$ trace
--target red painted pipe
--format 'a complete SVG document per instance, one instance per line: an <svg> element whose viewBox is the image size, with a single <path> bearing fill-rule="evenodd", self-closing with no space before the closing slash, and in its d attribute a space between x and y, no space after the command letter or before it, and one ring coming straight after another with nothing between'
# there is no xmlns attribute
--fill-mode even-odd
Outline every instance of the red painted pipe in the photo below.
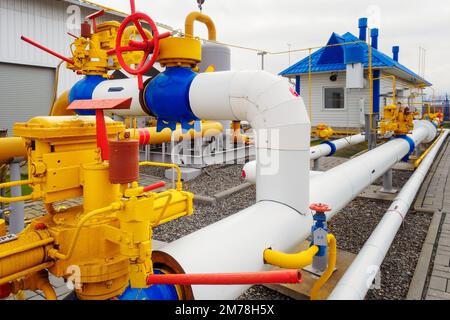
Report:
<svg viewBox="0 0 450 320"><path fill-rule="evenodd" d="M214 274L153 274L148 276L147 283L152 285L156 284L171 285L245 285L268 284L285 284L290 283L294 284L302 282L301 273L297 270L283 270L281 271L258 272L248 273L236 273Z"/></svg>
<svg viewBox="0 0 450 320"><path fill-rule="evenodd" d="M74 65L75 64L74 61L61 55L50 49L44 46L37 43L30 39L23 36L21 36L21 39L26 42L48 53L60 59L65 61L70 64Z"/></svg>
<svg viewBox="0 0 450 320"><path fill-rule="evenodd" d="M167 184L163 181L156 183L152 185L150 185L148 186L143 189L144 192L148 192L165 186Z"/></svg>

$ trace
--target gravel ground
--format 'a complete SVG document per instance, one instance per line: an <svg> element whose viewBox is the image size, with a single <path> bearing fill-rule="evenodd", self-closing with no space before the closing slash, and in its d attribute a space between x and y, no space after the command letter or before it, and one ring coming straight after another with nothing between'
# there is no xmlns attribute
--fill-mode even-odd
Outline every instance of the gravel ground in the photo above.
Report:
<svg viewBox="0 0 450 320"><path fill-rule="evenodd" d="M402 170L393 170L393 187L399 189L401 189L404 185L409 179L413 173L414 172ZM383 184L383 177L380 177L380 178L376 180L373 184L373 185L382 186Z"/></svg>
<svg viewBox="0 0 450 320"><path fill-rule="evenodd" d="M202 174L196 178L190 181L184 183L184 189L192 192L195 194L206 196L213 196L217 193L236 186L245 182L241 177L242 169L244 164L239 164L235 165L231 164L227 164L223 165L216 165L205 168L202 170ZM141 167L141 172L165 179L164 173L167 168L153 167Z"/></svg>
<svg viewBox="0 0 450 320"><path fill-rule="evenodd" d="M381 290L370 290L366 299L405 299L432 216L428 214L410 212L396 237L392 246L381 268ZM357 254L364 244L390 205L390 202L364 199L355 199L337 215L330 223L330 227L337 238L339 248ZM195 205L195 211L193 215L166 224L154 229L154 238L161 241L171 242L231 215L255 203L256 198L254 186L214 205ZM186 189L198 194L211 196L218 192L243 183L241 176L242 165L218 165L207 169L197 178L185 184ZM245 300L285 300L289 298L262 286L253 286L238 299ZM393 176L395 188L400 188L407 180L412 172L394 170ZM159 173L163 177L164 170L151 168L151 174ZM376 181L381 185L383 180Z"/></svg>

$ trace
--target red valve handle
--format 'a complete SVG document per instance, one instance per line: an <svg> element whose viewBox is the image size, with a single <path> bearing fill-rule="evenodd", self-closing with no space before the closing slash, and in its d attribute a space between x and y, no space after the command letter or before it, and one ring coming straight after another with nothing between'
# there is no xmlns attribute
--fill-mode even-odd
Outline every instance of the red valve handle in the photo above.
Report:
<svg viewBox="0 0 450 320"><path fill-rule="evenodd" d="M310 209L317 212L327 212L331 211L331 209L328 205L320 203L316 204L312 204L310 205Z"/></svg>
<svg viewBox="0 0 450 320"><path fill-rule="evenodd" d="M123 69L127 72L138 77L139 89L143 90L143 75L150 70L158 58L160 47L160 39L171 36L171 32L165 33L160 35L155 23L146 13L136 12L135 0L130 0L131 10L131 15L124 19L117 32L116 45L115 49L108 51L108 55L116 54L119 62ZM134 24L143 40L141 41L130 40L127 46L122 46L122 40L123 34L126 28L130 23ZM143 57L138 65L136 69L126 64L126 63L123 57L123 53L131 51L143 51L144 53ZM153 37L149 39L140 21L143 21L150 26ZM147 61L150 55L152 54L151 58Z"/></svg>

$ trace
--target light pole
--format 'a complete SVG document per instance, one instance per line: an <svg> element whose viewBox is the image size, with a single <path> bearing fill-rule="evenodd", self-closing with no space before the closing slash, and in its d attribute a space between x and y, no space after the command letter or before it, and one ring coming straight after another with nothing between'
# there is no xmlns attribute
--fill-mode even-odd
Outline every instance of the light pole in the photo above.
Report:
<svg viewBox="0 0 450 320"><path fill-rule="evenodd" d="M269 52L264 51L260 52L259 52L256 54L261 56L261 70L264 70L265 67L264 62L264 56Z"/></svg>
<svg viewBox="0 0 450 320"><path fill-rule="evenodd" d="M289 60L288 67L292 66L291 65L291 47L292 45L288 43L287 46L288 44L288 62Z"/></svg>

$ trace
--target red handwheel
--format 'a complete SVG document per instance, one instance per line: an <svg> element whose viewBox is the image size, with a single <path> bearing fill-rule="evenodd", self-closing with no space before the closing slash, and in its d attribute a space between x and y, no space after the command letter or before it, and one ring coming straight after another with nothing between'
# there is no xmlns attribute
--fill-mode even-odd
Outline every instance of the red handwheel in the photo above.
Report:
<svg viewBox="0 0 450 320"><path fill-rule="evenodd" d="M159 34L156 24L147 14L135 11L135 5L134 0L130 0L131 6L132 14L126 18L119 27L116 42L116 48L108 52L108 54L116 54L119 62L123 69L127 72L138 77L139 89L143 90L143 75L150 70L158 58L160 46L160 39L171 36L170 32ZM143 41L130 40L127 46L122 46L122 39L124 31L130 23L133 23L137 29ZM123 53L131 51L143 51L144 54L142 59L136 68L132 68L131 66L127 65L123 57ZM149 38L142 26L141 21L143 21L150 26L153 37ZM150 59L148 57L152 55Z"/></svg>

